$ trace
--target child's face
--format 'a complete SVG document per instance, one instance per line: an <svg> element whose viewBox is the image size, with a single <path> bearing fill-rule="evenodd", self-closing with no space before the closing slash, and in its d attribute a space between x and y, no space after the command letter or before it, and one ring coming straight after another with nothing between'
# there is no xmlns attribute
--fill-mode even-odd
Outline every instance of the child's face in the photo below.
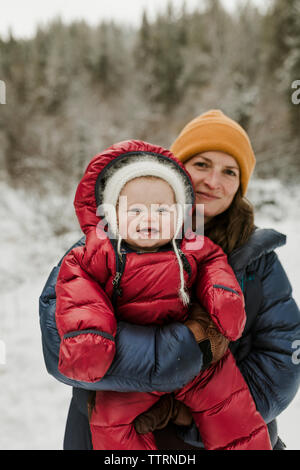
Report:
<svg viewBox="0 0 300 470"><path fill-rule="evenodd" d="M155 249L165 244L174 237L176 220L176 204L174 192L167 182L159 178L153 177L139 177L128 182L121 191L117 208L117 212L119 231L122 238L130 245L135 248L141 248L146 251Z"/></svg>

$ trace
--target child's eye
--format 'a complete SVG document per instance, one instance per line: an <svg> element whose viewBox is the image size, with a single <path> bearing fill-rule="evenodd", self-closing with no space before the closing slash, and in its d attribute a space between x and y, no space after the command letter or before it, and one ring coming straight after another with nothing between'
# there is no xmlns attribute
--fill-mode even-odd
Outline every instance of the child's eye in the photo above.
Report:
<svg viewBox="0 0 300 470"><path fill-rule="evenodd" d="M141 209L137 208L130 208L128 212L135 215L140 215L142 211Z"/></svg>
<svg viewBox="0 0 300 470"><path fill-rule="evenodd" d="M165 207L161 207L157 209L158 213L161 214L167 214L171 211L167 208Z"/></svg>

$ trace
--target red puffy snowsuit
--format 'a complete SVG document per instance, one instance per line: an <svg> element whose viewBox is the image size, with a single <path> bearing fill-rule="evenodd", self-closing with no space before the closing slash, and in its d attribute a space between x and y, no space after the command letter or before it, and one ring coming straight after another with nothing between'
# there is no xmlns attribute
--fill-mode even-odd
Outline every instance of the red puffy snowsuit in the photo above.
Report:
<svg viewBox="0 0 300 470"><path fill-rule="evenodd" d="M143 142L128 141L115 145L92 159L77 189L74 204L81 227L86 235L86 245L72 250L63 260L56 285L57 302L56 311L56 322L61 339L59 369L65 376L81 381L92 382L98 381L103 377L113 361L115 352L116 318L138 324L161 324L187 320L188 312L178 295L179 277L179 266L173 250L153 253L127 253L125 267L121 280L122 295L118 299L115 313L112 303L113 288L118 260L112 242L98 226L100 220L96 213L95 187L97 179L105 167L114 159L128 153L138 151L153 152L178 162L169 151ZM229 350L220 362L212 365L183 388L175 393L175 398L185 403L191 410L206 449L271 449L267 427L257 411L249 390ZM187 289L191 292L192 285L200 302L209 313L220 332L229 339L235 341L242 333L245 323L244 300L238 283L223 251L206 237L197 236L193 242L183 239L180 247L191 267L190 277L185 273ZM96 395L96 402L90 424L94 449L113 450L156 450L153 434L138 435L133 426L134 418L150 408L163 393L119 392L98 391Z"/></svg>

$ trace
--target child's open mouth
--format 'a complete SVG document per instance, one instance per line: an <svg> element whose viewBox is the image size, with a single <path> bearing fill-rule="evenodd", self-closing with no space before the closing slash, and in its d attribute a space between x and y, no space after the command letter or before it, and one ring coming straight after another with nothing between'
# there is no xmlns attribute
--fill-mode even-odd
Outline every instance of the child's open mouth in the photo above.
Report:
<svg viewBox="0 0 300 470"><path fill-rule="evenodd" d="M149 228L145 228L137 230L142 237L143 238L151 238L153 236L157 236L158 233L159 235L159 230L158 230L155 228L147 227Z"/></svg>

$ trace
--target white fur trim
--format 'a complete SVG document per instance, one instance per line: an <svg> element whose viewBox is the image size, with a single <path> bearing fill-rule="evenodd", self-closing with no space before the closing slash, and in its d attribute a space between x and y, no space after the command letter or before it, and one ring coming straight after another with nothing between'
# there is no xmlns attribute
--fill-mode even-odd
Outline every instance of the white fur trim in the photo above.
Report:
<svg viewBox="0 0 300 470"><path fill-rule="evenodd" d="M185 182L184 178L179 171L172 167L172 163L164 163L152 156L146 156L142 155L134 159L130 162L116 169L112 168L111 173L106 182L102 197L102 204L109 209L105 209L105 216L112 232L118 238L117 246L117 250L120 256L121 238L118 232L116 213L116 206L123 187L131 180L138 177L149 176L154 176L162 179L168 183L174 191L177 205L177 220L175 233L172 242L173 248L179 265L180 281L179 295L184 305L187 306L189 302L189 296L185 289L184 272L182 260L175 240L179 232L183 225L184 205L190 203L190 188Z"/></svg>
<svg viewBox="0 0 300 470"><path fill-rule="evenodd" d="M106 218L114 235L117 235L117 227L115 211L113 209L117 206L118 199L123 187L131 180L138 177L149 176L154 176L165 180L171 187L175 194L176 202L178 205L178 213L175 237L176 237L183 224L183 210L188 198L187 193L188 188L186 186L183 178L180 173L171 167L169 163L165 164L155 159L155 157L142 156L132 162L120 167L114 171L107 181L103 193L102 203L113 206L110 211L106 211Z"/></svg>

